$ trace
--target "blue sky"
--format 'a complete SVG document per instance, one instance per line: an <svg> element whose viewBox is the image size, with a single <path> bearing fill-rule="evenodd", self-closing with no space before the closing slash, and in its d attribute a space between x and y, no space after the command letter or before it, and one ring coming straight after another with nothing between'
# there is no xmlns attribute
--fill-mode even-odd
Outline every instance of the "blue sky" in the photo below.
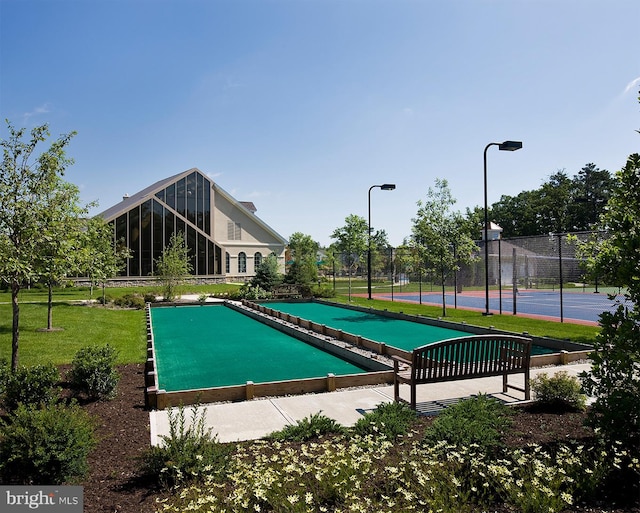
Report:
<svg viewBox="0 0 640 513"><path fill-rule="evenodd" d="M488 203L538 187L559 169L573 176L588 162L613 172L621 168L629 154L640 151L640 103L640 50L637 37L640 1L629 0L0 0L0 116L19 128L48 123L53 137L74 130L78 132L67 151L76 161L65 177L80 187L83 202L99 201L98 213L153 182L197 166L238 200L255 202L260 217L285 238L300 230L324 245L349 213L367 218L369 186L390 182L397 185L396 191L371 191L372 227L386 230L394 246L410 234L417 207L437 178L447 178L458 210L483 204L483 150L487 143L522 139L523 149L513 153L488 150ZM0 129L2 139L7 136L5 124Z"/></svg>

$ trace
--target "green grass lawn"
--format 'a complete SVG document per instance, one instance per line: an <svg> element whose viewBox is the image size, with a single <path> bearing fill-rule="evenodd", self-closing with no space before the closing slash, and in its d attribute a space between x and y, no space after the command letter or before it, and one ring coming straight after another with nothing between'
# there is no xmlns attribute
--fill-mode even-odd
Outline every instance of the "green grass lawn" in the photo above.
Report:
<svg viewBox="0 0 640 513"><path fill-rule="evenodd" d="M54 290L53 326L60 330L49 332L40 331L47 326L47 302L48 294L46 289L28 289L21 291L19 296L20 310L19 365L31 365L51 362L57 365L70 363L78 350L84 346L111 344L118 352L117 364L142 363L146 360L146 328L144 311L106 308L96 305L89 306L74 303L90 299L89 287L67 287ZM0 359L11 360L12 318L11 296L9 292L0 292ZM218 294L233 291L240 287L236 284L214 284L210 285L182 285L182 293L197 294L203 293ZM159 288L153 285L142 287L109 287L106 294L114 298L134 293L159 292ZM101 296L101 290L93 288L93 300Z"/></svg>
<svg viewBox="0 0 640 513"><path fill-rule="evenodd" d="M53 327L62 329L58 331L46 332L38 331L47 326L47 305L42 303L25 303L20 306L19 362L22 366L51 362L57 365L71 362L76 352L82 347L90 345L104 345L108 343L118 351L118 363L143 363L146 358L146 331L144 310L122 310L105 308L98 306L85 306L61 303L55 303L53 310ZM12 313L10 304L0 304L0 359L11 360L12 326Z"/></svg>

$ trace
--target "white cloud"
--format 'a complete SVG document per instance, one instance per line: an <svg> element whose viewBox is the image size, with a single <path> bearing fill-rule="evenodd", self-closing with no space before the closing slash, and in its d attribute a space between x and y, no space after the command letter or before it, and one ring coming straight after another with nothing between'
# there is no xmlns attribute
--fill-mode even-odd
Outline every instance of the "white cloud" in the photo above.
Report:
<svg viewBox="0 0 640 513"><path fill-rule="evenodd" d="M44 114L48 114L51 110L50 106L47 102L29 112L23 113L23 120L26 124L32 117L37 116Z"/></svg>
<svg viewBox="0 0 640 513"><path fill-rule="evenodd" d="M625 89L623 94L625 94L629 93L632 89L636 89L637 86L640 86L640 77L637 77L628 84Z"/></svg>

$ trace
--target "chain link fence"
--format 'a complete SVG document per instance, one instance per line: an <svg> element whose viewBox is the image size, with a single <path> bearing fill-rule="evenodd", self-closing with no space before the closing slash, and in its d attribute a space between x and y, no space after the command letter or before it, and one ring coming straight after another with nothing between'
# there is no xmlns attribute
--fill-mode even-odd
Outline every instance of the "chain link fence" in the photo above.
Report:
<svg viewBox="0 0 640 513"><path fill-rule="evenodd" d="M576 321L597 322L599 314L616 306L616 302L625 301L621 294L625 291L597 280L587 280L584 259L578 256L576 240L586 241L593 232L577 233L490 240L487 247L488 260L485 264L485 241L477 241L478 250L474 262L445 277L443 288L442 277L424 271L425 265L418 265L416 256L408 248L391 248L371 252L371 288L373 296L380 299L412 301L442 305L443 299L447 306L476 309L497 313L507 313L539 316L563 321L567 319ZM367 252L361 257L336 253L332 270L325 270L329 278L333 278L334 288L341 293L367 294L369 286Z"/></svg>

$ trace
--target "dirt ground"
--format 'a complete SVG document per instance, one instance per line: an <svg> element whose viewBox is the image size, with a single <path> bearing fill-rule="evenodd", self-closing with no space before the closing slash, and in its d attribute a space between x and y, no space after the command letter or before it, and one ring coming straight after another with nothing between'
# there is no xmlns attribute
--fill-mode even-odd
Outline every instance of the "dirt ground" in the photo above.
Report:
<svg viewBox="0 0 640 513"><path fill-rule="evenodd" d="M83 482L85 513L113 513L117 512L134 513L150 513L156 511L156 499L163 497L162 492L139 476L139 457L150 445L149 414L144 405L144 365L127 365L118 368L121 376L116 397L112 401L89 403L83 407L97 419L99 444L89 457L90 473ZM592 431L584 426L585 415L581 413L568 413L558 414L541 412L534 409L521 409L514 418L514 423L507 440L508 445L519 446L530 443L546 444L566 440L585 440L594 435ZM617 509L598 506L571 510L571 513L640 513L640 507Z"/></svg>

